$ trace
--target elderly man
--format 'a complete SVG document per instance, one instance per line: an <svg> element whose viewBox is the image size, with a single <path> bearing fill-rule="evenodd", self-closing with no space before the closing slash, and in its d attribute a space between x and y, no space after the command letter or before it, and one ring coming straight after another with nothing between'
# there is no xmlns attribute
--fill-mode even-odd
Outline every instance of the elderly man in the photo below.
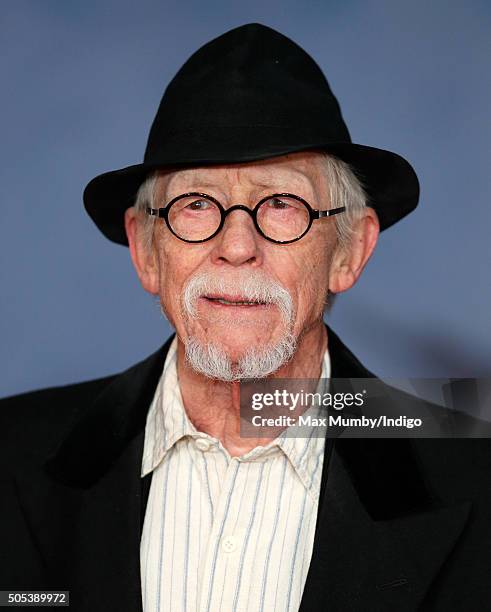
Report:
<svg viewBox="0 0 491 612"><path fill-rule="evenodd" d="M379 232L399 220L418 204L418 181L409 163L394 153L351 143L336 100L316 63L292 41L263 25L251 24L230 31L199 49L183 66L166 90L151 130L144 163L96 177L87 187L83 198L89 214L108 239L127 245L143 288L156 297L177 333L156 353L118 376L22 395L3 402L6 466L3 485L1 589L69 590L73 610L247 611L468 610L489 603L489 485L490 445L484 440L335 439L328 437L241 437L240 391L244 380L373 378L322 320L333 294L348 290L357 281L376 245Z"/></svg>

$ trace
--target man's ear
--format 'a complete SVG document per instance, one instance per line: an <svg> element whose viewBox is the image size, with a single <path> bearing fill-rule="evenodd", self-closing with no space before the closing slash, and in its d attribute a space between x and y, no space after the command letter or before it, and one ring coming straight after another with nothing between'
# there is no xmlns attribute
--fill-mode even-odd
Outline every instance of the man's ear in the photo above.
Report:
<svg viewBox="0 0 491 612"><path fill-rule="evenodd" d="M150 293L154 295L158 294L159 285L158 280L159 279L158 272L157 258L153 243L147 245L147 242L142 221L138 212L134 207L130 207L125 212L125 227L132 261L143 288Z"/></svg>
<svg viewBox="0 0 491 612"><path fill-rule="evenodd" d="M358 279L373 252L377 242L380 229L378 218L374 210L370 207L366 207L363 215L354 225L352 238L349 244L344 247L339 245L333 257L329 279L329 290L334 293L346 291L354 285Z"/></svg>

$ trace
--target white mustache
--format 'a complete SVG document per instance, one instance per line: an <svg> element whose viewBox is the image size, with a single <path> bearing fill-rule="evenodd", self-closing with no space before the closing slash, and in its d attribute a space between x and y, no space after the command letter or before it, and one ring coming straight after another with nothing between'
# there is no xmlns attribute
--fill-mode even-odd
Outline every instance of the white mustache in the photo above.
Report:
<svg viewBox="0 0 491 612"><path fill-rule="evenodd" d="M214 274L204 272L194 275L185 285L182 296L182 310L192 318L197 318L197 302L200 297L211 294L225 294L240 295L245 301L258 302L277 306L285 323L290 324L293 320L294 311L293 300L289 292L279 283L258 272L253 273L248 270L247 274L241 273L241 276L232 279L222 278Z"/></svg>

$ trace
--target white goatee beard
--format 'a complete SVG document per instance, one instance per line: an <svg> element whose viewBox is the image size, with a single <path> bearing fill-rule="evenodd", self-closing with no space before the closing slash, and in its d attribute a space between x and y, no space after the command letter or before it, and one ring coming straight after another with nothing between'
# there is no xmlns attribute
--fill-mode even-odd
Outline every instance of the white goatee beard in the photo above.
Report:
<svg viewBox="0 0 491 612"><path fill-rule="evenodd" d="M296 341L291 333L286 333L280 341L271 346L261 349L251 348L234 364L230 358L223 349L212 343L208 343L204 346L191 336L187 342L185 348L186 361L194 370L208 377L228 382L237 381L244 379L257 379L266 377L287 363L293 355L296 349Z"/></svg>
<svg viewBox="0 0 491 612"><path fill-rule="evenodd" d="M247 300L278 306L285 329L284 333L274 344L260 348L252 347L234 363L222 347L211 342L204 344L192 335L185 344L185 354L187 363L196 371L210 378L230 382L249 378L254 379L264 378L276 371L288 362L295 352L297 344L292 331L294 320L293 300L287 290L278 283L259 273L248 272L243 278L229 281L204 273L193 276L188 282L184 290L182 300L182 310L184 315L191 319L198 319L196 303L201 296L212 293L223 294L239 294Z"/></svg>

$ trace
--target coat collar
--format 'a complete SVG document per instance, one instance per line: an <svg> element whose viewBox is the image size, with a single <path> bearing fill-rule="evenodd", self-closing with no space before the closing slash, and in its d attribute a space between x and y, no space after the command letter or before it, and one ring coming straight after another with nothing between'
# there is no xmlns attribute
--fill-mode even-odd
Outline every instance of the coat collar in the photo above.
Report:
<svg viewBox="0 0 491 612"><path fill-rule="evenodd" d="M98 481L116 462L130 442L139 434L143 432L148 411L164 365L166 355L174 336L171 336L161 348L142 361L131 367L116 377L95 399L93 403L50 458L46 465L47 472L58 482L77 487L88 488Z"/></svg>

